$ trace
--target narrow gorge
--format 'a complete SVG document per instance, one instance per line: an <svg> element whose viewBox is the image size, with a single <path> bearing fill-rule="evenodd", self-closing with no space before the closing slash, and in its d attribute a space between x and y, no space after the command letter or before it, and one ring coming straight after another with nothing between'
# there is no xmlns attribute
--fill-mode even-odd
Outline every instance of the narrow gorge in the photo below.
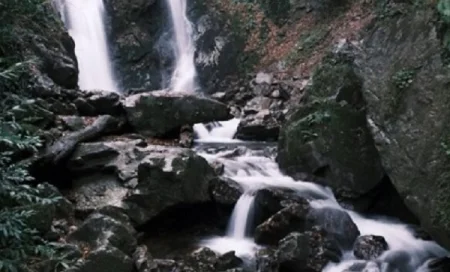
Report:
<svg viewBox="0 0 450 272"><path fill-rule="evenodd" d="M449 89L450 77L448 33L450 1L350 0L213 0L76 0L28 1L0 0L0 100L0 271L141 272L450 272L450 130Z"/></svg>

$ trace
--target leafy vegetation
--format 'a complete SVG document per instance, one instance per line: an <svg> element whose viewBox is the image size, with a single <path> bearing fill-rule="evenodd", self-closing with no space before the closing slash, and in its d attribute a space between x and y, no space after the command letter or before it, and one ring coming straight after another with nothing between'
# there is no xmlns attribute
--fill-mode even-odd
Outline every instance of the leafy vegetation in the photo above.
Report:
<svg viewBox="0 0 450 272"><path fill-rule="evenodd" d="M19 122L11 113L13 109L25 101L28 96L26 92L28 71L35 61L29 58L27 52L30 41L30 33L41 33L46 30L45 24L50 20L55 20L46 9L50 7L48 1L40 0L0 0L0 62L0 257L0 271L13 272L22 271L36 263L51 259L59 263L58 249L59 245L50 243L42 238L33 221L33 216L36 216L37 207L47 207L60 199L56 196L43 194L41 190L31 185L32 178L27 171L28 164L20 161L24 155L30 155L37 151L41 144L39 137L31 134L25 129L26 124Z"/></svg>
<svg viewBox="0 0 450 272"><path fill-rule="evenodd" d="M394 74L392 78L393 82L398 89L402 90L408 88L412 83L414 78L415 72L415 70L411 69L403 69Z"/></svg>

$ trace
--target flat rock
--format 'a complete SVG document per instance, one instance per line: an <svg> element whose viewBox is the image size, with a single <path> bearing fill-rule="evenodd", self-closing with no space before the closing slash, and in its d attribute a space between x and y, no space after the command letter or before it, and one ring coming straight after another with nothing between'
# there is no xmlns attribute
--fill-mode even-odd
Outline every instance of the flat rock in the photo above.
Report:
<svg viewBox="0 0 450 272"><path fill-rule="evenodd" d="M172 134L177 134L182 126L187 125L193 125L197 123L207 123L217 121L223 121L231 118L228 107L222 103L208 98L195 95L175 93L166 91L153 91L155 92L144 93L133 95L126 98L122 103L125 109L127 116L129 122L135 131L147 136L158 137L163 137Z"/></svg>

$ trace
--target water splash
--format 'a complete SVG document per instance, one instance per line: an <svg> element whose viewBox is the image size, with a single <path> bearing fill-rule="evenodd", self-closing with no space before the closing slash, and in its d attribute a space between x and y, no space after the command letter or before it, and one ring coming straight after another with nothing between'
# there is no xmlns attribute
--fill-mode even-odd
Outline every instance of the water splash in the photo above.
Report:
<svg viewBox="0 0 450 272"><path fill-rule="evenodd" d="M193 127L197 138L197 142L210 143L238 142L242 142L240 140L234 139L240 120L236 118L226 121L219 122L206 125L202 124L195 124Z"/></svg>
<svg viewBox="0 0 450 272"><path fill-rule="evenodd" d="M175 52L176 56L176 64L171 81L171 87L174 92L193 92L197 89L196 78L196 69L194 60L195 48L192 36L192 26L187 16L187 0L167 0L169 7L175 34L176 48Z"/></svg>
<svg viewBox="0 0 450 272"><path fill-rule="evenodd" d="M103 0L55 0L54 4L58 9L70 35L75 40L75 53L77 58L79 70L79 88L85 90L102 90L116 92L118 91L117 85L114 79L109 53L104 23L104 18L105 10Z"/></svg>

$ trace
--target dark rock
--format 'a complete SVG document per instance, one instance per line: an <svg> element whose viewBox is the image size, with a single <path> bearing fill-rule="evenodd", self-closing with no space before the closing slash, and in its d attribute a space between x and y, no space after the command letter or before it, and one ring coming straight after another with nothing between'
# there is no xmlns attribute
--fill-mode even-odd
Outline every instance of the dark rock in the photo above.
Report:
<svg viewBox="0 0 450 272"><path fill-rule="evenodd" d="M95 111L96 111L93 105L89 104L86 99L79 97L74 102L78 112L83 116L95 116Z"/></svg>
<svg viewBox="0 0 450 272"><path fill-rule="evenodd" d="M72 203L62 195L60 191L54 186L48 183L42 183L37 186L37 188L39 191L39 195L44 198L59 198L52 204L55 208L55 213L53 219L68 219L73 217L74 213L74 208Z"/></svg>
<svg viewBox="0 0 450 272"><path fill-rule="evenodd" d="M133 254L133 258L135 266L137 270L137 272L150 272L158 268L156 263L154 262L152 257L149 253L147 247L144 245L136 248L135 252Z"/></svg>
<svg viewBox="0 0 450 272"><path fill-rule="evenodd" d="M244 189L236 182L230 179L222 178L218 178L213 180L210 184L210 189L213 200L218 203L224 205L234 206L242 194Z"/></svg>
<svg viewBox="0 0 450 272"><path fill-rule="evenodd" d="M305 230L306 222L306 218L309 211L309 205L292 204L277 213L256 228L255 233L255 241L258 243L275 245L281 239L290 233L294 231L301 231Z"/></svg>
<svg viewBox="0 0 450 272"><path fill-rule="evenodd" d="M95 110L93 115L109 115L116 116L122 114L123 112L120 101L121 97L118 93L109 91L93 90L83 91L83 96L88 104L92 106ZM88 112L85 113L89 116Z"/></svg>
<svg viewBox="0 0 450 272"><path fill-rule="evenodd" d="M365 235L367 236L361 236L357 238L354 247L353 252L355 256L360 259L369 260L374 260L380 256L384 251L388 250L388 245L383 236Z"/></svg>
<svg viewBox="0 0 450 272"><path fill-rule="evenodd" d="M180 131L179 142L180 146L186 148L191 148L194 142L194 132L192 126L182 126Z"/></svg>
<svg viewBox="0 0 450 272"><path fill-rule="evenodd" d="M306 173L322 178L321 182L332 188L338 197L355 198L361 197L369 192L382 182L384 175L384 171L367 123L361 89L362 83L355 73L351 63L352 56L338 53L326 57L322 64L315 72L312 80L313 84L307 89L307 100L297 108L295 113L291 115L289 121L284 125L280 135L278 161L282 170L293 176Z"/></svg>
<svg viewBox="0 0 450 272"><path fill-rule="evenodd" d="M327 237L337 242L342 248L347 249L352 248L354 242L359 235L359 230L350 217L345 211L331 208L312 208L306 199L293 192L282 190L265 189L259 191L256 196L255 202L256 216L256 225L262 219L263 223L257 226L255 233L255 242L274 245L282 238L291 232L297 231L302 232L307 230L311 230L314 226L319 226L327 233Z"/></svg>
<svg viewBox="0 0 450 272"><path fill-rule="evenodd" d="M311 209L308 215L308 222L306 225L307 230L315 226L319 226L326 231L327 235L330 239L334 240L338 243L341 248L346 249L351 249L355 241L360 233L357 227L350 217L348 213L343 210L332 208L322 208L318 209Z"/></svg>
<svg viewBox="0 0 450 272"><path fill-rule="evenodd" d="M341 253L337 245L327 239L325 234L319 228L314 230L303 233L297 233L295 232L290 234L280 241L279 247L277 251L277 256L280 266L280 271L290 272L305 271L314 271L321 272L330 261L335 262L339 262L341 255Z"/></svg>
<svg viewBox="0 0 450 272"><path fill-rule="evenodd" d="M275 250L268 248L267 248L259 250L256 254L256 271L259 272L278 272L279 270L279 266Z"/></svg>
<svg viewBox="0 0 450 272"><path fill-rule="evenodd" d="M94 213L85 220L81 226L79 226L77 230L73 232L67 237L67 241L74 243L85 243L91 248L97 248L99 249L111 246L129 256L131 256L135 250L137 245L137 242L134 236L135 235L135 231L128 222L127 224L108 216L97 213Z"/></svg>
<svg viewBox="0 0 450 272"><path fill-rule="evenodd" d="M127 195L129 189L125 188L115 176L110 174L94 174L90 175L87 175L74 179L72 183L73 187L70 194L72 199L75 203L75 209L80 216L85 216L91 212L106 206L111 205L119 206Z"/></svg>
<svg viewBox="0 0 450 272"><path fill-rule="evenodd" d="M127 272L133 272L134 268L132 259L125 254L119 250L111 246L105 246L94 250L87 256L86 260L77 263L75 267L67 269L66 271L71 272L110 272L113 267L114 271Z"/></svg>
<svg viewBox="0 0 450 272"><path fill-rule="evenodd" d="M165 148L155 149L145 158L141 161L138 167L138 186L134 189L130 191L130 195L125 201L127 210L130 216L136 224L140 225L148 221L162 211L177 204L200 203L211 201L211 197L209 192L210 182L216 178L214 171L209 165L207 161L193 152L189 150L173 148Z"/></svg>
<svg viewBox="0 0 450 272"><path fill-rule="evenodd" d="M237 257L236 256L234 251L229 251L231 252L226 253L219 257L216 263L215 267L217 271L221 271L230 270L234 268L236 268L242 265L243 264L243 260Z"/></svg>
<svg viewBox="0 0 450 272"><path fill-rule="evenodd" d="M376 23L364 34L363 54L357 54L356 63L357 71L362 80L364 94L367 104L367 119L385 170L390 179L407 206L417 217L426 231L437 241L448 248L450 244L450 225L448 224L450 216L450 186L449 179L450 171L447 153L448 147L449 123L445 121L450 115L450 110L447 106L450 97L447 91L450 78L447 58L443 54L441 30L430 21L436 20L436 13L431 10L423 9L417 12L407 12L401 16L395 16L385 21Z"/></svg>
<svg viewBox="0 0 450 272"><path fill-rule="evenodd" d="M381 266L384 265L371 261L369 262L358 262L353 264L348 268L347 268L341 272L363 272L367 271L376 272L380 272L385 271ZM390 270L388 267L386 271L397 271L399 270Z"/></svg>
<svg viewBox="0 0 450 272"><path fill-rule="evenodd" d="M208 248L203 247L194 252L189 256L188 257L185 263L192 271L207 272L211 272L216 271L215 266L216 262L217 264L218 258L217 254L210 249Z"/></svg>
<svg viewBox="0 0 450 272"><path fill-rule="evenodd" d="M433 260L428 263L428 268L430 272L441 272L450 271L450 258L448 257L444 257L442 258L438 258Z"/></svg>
<svg viewBox="0 0 450 272"><path fill-rule="evenodd" d="M259 224L265 221L273 215L278 212L282 209L287 207L291 204L299 204L303 206L309 206L305 198L304 198L294 191L286 189L276 189L272 188L270 189L264 189L260 190L256 193L255 200L255 223Z"/></svg>
<svg viewBox="0 0 450 272"><path fill-rule="evenodd" d="M59 116L65 128L70 130L72 131L76 131L82 129L85 125L83 118L82 118L78 116Z"/></svg>
<svg viewBox="0 0 450 272"><path fill-rule="evenodd" d="M147 93L130 96L125 100L123 104L127 114L128 120L135 130L141 134L149 136L162 137L179 132L181 127L187 124L192 125L198 123L205 123L230 119L229 111L226 105L210 99L192 95L171 93L166 91L159 91L157 92Z"/></svg>

